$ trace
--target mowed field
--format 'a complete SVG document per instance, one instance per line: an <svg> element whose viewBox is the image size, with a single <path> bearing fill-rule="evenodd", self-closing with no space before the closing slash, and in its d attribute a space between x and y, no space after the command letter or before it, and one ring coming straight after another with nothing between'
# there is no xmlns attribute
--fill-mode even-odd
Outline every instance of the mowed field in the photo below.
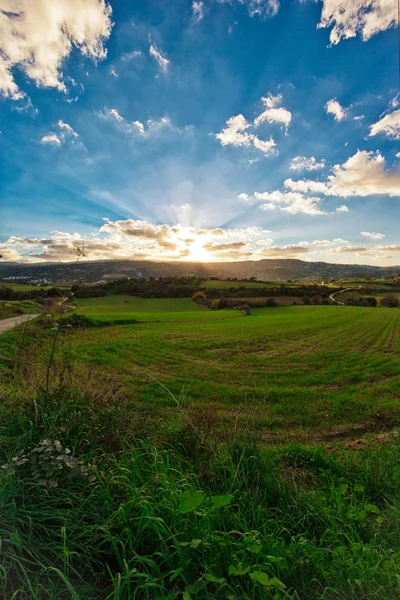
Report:
<svg viewBox="0 0 400 600"><path fill-rule="evenodd" d="M170 420L177 411L177 399L189 410L207 410L213 417L216 429L238 427L256 432L259 438L266 441L272 437L313 437L317 440L332 435L342 436L392 428L400 424L400 310L336 306L307 306L252 309L252 316L244 317L234 310L210 311L187 300L151 300L118 296L79 301L80 311L96 318L138 318L138 324L90 328L76 334L69 352L77 369L87 370L98 386L111 379L124 387L124 399L132 409Z"/></svg>

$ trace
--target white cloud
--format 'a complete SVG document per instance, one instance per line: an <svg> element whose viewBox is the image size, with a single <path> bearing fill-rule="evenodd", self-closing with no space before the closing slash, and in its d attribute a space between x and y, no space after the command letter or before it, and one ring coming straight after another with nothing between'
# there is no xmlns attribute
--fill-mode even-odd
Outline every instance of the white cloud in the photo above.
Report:
<svg viewBox="0 0 400 600"><path fill-rule="evenodd" d="M385 234L373 232L369 232L363 231L365 232L361 232L361 235L370 239L376 240L385 238Z"/></svg>
<svg viewBox="0 0 400 600"><path fill-rule="evenodd" d="M157 61L163 71L165 72L167 71L170 60L169 60L163 56L161 52L152 44L150 47L149 52L152 57Z"/></svg>
<svg viewBox="0 0 400 600"><path fill-rule="evenodd" d="M376 123L370 126L370 131L369 136L374 136L380 134L384 134L388 138L400 140L400 109L386 115Z"/></svg>
<svg viewBox="0 0 400 600"><path fill-rule="evenodd" d="M299 255L305 254L309 252L309 250L307 247L300 245L290 245L286 246L280 247L277 246L266 248L261 251L262 258L295 258Z"/></svg>
<svg viewBox="0 0 400 600"><path fill-rule="evenodd" d="M116 78L120 77L119 76L117 72L114 67L111 67L110 70L111 75L112 75Z"/></svg>
<svg viewBox="0 0 400 600"><path fill-rule="evenodd" d="M266 107L266 110L261 113L254 121L254 124L257 128L262 122L266 121L270 123L283 123L287 128L291 122L292 114L290 111L283 107L279 106L282 101L282 95L278 95L274 96L270 94L266 97L262 97L261 100Z"/></svg>
<svg viewBox="0 0 400 600"><path fill-rule="evenodd" d="M336 99L331 99L326 103L325 107L327 114L331 114L334 116L335 120L340 121L346 117L346 111L340 104Z"/></svg>
<svg viewBox="0 0 400 600"><path fill-rule="evenodd" d="M342 205L336 208L336 213L338 213L349 212L349 208L345 205Z"/></svg>
<svg viewBox="0 0 400 600"><path fill-rule="evenodd" d="M325 168L326 163L324 159L318 162L316 158L312 156L309 158L302 156L298 155L291 160L290 167L291 170L300 171L304 170L311 171L317 170Z"/></svg>
<svg viewBox="0 0 400 600"><path fill-rule="evenodd" d="M45 136L44 135L41 139L41 142L44 143L49 143L59 145L61 145L61 140L59 136L55 134L50 134Z"/></svg>
<svg viewBox="0 0 400 600"><path fill-rule="evenodd" d="M256 15L262 18L271 17L277 14L280 5L279 0L217 0L221 3L228 3L232 4L236 2L246 6L251 17L256 16Z"/></svg>
<svg viewBox="0 0 400 600"><path fill-rule="evenodd" d="M60 145L67 141L74 144L76 140L79 136L77 132L72 128L72 126L62 120L57 121L57 126L60 131L56 133L52 132L42 137L41 140L42 143L49 143L53 144ZM86 150L83 144L77 143L80 147Z"/></svg>
<svg viewBox="0 0 400 600"><path fill-rule="evenodd" d="M368 250L366 247L360 247L354 246L348 245L350 246L341 246L329 249L328 252L333 253L360 253L364 252Z"/></svg>
<svg viewBox="0 0 400 600"><path fill-rule="evenodd" d="M243 115L240 114L230 118L226 121L227 127L215 136L223 146L229 145L250 147L252 145L263 152L267 155L274 152L275 143L273 139L267 140L268 141L261 140L256 136L246 131L252 125L247 122Z"/></svg>
<svg viewBox="0 0 400 600"><path fill-rule="evenodd" d="M203 19L204 15L204 2L200 0L199 1L193 0L192 5L192 11L193 17L196 22L200 22Z"/></svg>
<svg viewBox="0 0 400 600"><path fill-rule="evenodd" d="M320 23L318 24L318 28L323 28L332 27L330 34L330 41L332 45L339 43L342 39L346 39L361 35L362 40L366 41L378 33L396 25L398 20L397 3L395 0L322 0L323 4Z"/></svg>
<svg viewBox="0 0 400 600"><path fill-rule="evenodd" d="M310 180L301 180L295 181L289 178L284 181L284 186L296 192L306 193L310 192L319 193L325 193L327 189L326 184L322 182L318 182Z"/></svg>
<svg viewBox="0 0 400 600"><path fill-rule="evenodd" d="M70 261L74 259L74 248L83 244L87 253L87 260L120 259L186 260L207 261L226 259L233 260L241 260L249 256L260 258L261 246L269 246L274 240L264 237L270 231L257 227L224 230L220 228L200 229L178 223L174 225L154 225L150 222L132 219L113 221L104 218L104 225L93 233L93 238L86 239L75 233L55 232L47 238L10 237L7 241L0 245L3 260L23 260L33 262L48 260ZM182 206L187 209L189 205Z"/></svg>
<svg viewBox="0 0 400 600"><path fill-rule="evenodd" d="M66 92L66 88L61 71L63 60L70 55L73 47L78 48L82 55L95 60L105 59L106 53L104 43L110 35L112 26L110 5L103 0L2 0L0 16L0 92L16 101L24 96L14 79L12 71L17 66L39 86L50 87Z"/></svg>
<svg viewBox="0 0 400 600"><path fill-rule="evenodd" d="M267 211L274 210L279 210L287 212L291 214L299 214L318 215L327 214L319 208L320 198L312 197L306 197L299 193L295 192L288 192L274 191L272 192L254 193L254 199L266 202L260 206L262 209Z"/></svg>
<svg viewBox="0 0 400 600"><path fill-rule="evenodd" d="M333 168L333 175L329 176L327 184L329 195L335 195L344 197L355 196L367 196L377 194L387 194L391 196L400 196L400 172L385 170L385 158L378 152L359 151L341 165L335 165Z"/></svg>
<svg viewBox="0 0 400 600"><path fill-rule="evenodd" d="M145 124L137 120L133 121L129 121L122 116L116 108L107 108L102 111L98 112L97 115L104 120L112 122L122 131L128 134L139 134L144 137L156 134L165 129L176 132L181 132L181 130L174 126L168 116L161 117L159 120L150 119L149 118Z"/></svg>
<svg viewBox="0 0 400 600"><path fill-rule="evenodd" d="M125 53L121 55L121 60L124 61L129 61L134 59L142 55L142 52L137 50L135 50L128 53Z"/></svg>
<svg viewBox="0 0 400 600"><path fill-rule="evenodd" d="M67 123L61 120L59 120L57 124L60 129L65 131L68 135L70 135L76 138L79 137L78 135L71 126Z"/></svg>
<svg viewBox="0 0 400 600"><path fill-rule="evenodd" d="M319 192L329 196L349 197L354 196L366 196L378 194L386 194L392 196L400 196L400 172L385 170L385 159L379 152L357 151L358 152L342 164L335 165L332 170L333 174L328 177L326 182L314 182L310 180L302 180L294 181L288 178L285 182L285 186L290 188L294 191L300 191L304 193L308 191ZM346 208L338 207L337 212L347 212Z"/></svg>

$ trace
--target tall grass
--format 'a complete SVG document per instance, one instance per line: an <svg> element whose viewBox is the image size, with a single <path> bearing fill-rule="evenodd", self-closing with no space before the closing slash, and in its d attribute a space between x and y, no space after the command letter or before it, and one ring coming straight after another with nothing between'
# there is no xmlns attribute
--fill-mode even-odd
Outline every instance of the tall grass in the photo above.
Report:
<svg viewBox="0 0 400 600"><path fill-rule="evenodd" d="M61 387L28 401L10 403L2 399L0 450L1 459L0 490L1 518L0 597L8 600L77 599L181 599L350 600L395 599L400 595L399 444L395 437L379 446L370 445L360 452L327 453L321 448L291 446L263 450L249 444L216 445L198 438L182 421L182 429L163 444L128 434L124 411L106 402L102 405L95 399Z"/></svg>

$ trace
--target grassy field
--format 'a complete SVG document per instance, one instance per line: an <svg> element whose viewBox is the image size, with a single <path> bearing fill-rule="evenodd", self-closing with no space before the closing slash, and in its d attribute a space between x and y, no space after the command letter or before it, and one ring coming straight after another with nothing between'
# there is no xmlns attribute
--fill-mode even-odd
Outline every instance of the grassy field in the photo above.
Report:
<svg viewBox="0 0 400 600"><path fill-rule="evenodd" d="M101 320L120 320L134 318L140 321L196 321L230 318L240 315L227 310L219 311L211 311L205 307L194 302L190 298L178 299L172 298L158 299L134 297L129 295L111 295L98 298L78 299L77 304L77 312Z"/></svg>
<svg viewBox="0 0 400 600"><path fill-rule="evenodd" d="M0 281L0 286L10 287L15 291L26 291L43 289L47 290L53 287L56 287L60 289L67 289L71 285L64 283L57 283L46 285L34 285L12 282L6 282Z"/></svg>
<svg viewBox="0 0 400 600"><path fill-rule="evenodd" d="M27 600L396 600L400 593L400 449L397 429L400 423L400 310L336 306L308 306L255 309L245 318L236 311L209 311L187 300L152 300L108 297L81 301L80 311L102 319L139 316L136 324L58 331L56 326L33 323L0 336L0 426L0 540L0 598Z"/></svg>
<svg viewBox="0 0 400 600"><path fill-rule="evenodd" d="M0 301L0 319L10 318L22 314L31 314L39 312L39 307L36 303L29 301Z"/></svg>
<svg viewBox="0 0 400 600"><path fill-rule="evenodd" d="M139 324L89 329L77 333L72 342L68 337L63 343L77 369L90 374L100 387L111 380L118 386L124 386L124 401L134 411L146 411L156 419L162 415L163 426L168 427L176 414L176 403L173 397L178 398L192 411L211 410L217 431L230 431L236 426L247 432L251 429L260 441L288 437L303 439L323 437L317 430L336 431L338 437L347 435L345 431L372 430L400 425L399 389L400 384L400 311L389 309L371 309L337 306L307 306L252 309L251 317L243 317L234 310L209 311L187 300L155 300L131 299L124 314L116 300L112 313L109 297L85 301L80 311L97 319L117 317L138 317ZM138 313L138 303L146 312ZM60 346L60 363L64 351Z"/></svg>
<svg viewBox="0 0 400 600"><path fill-rule="evenodd" d="M366 294L361 292L357 290L340 293L335 294L335 299L340 301L344 301L349 298L356 299L363 297L367 297L369 295L375 297L378 301L382 298L389 295L392 296L400 297L400 291L396 290L392 291L375 291L370 288L370 294Z"/></svg>
<svg viewBox="0 0 400 600"><path fill-rule="evenodd" d="M224 289L244 287L249 288L269 288L276 287L280 285L279 283L271 283L248 281L239 281L217 280L207 280L201 284L201 287L206 288Z"/></svg>

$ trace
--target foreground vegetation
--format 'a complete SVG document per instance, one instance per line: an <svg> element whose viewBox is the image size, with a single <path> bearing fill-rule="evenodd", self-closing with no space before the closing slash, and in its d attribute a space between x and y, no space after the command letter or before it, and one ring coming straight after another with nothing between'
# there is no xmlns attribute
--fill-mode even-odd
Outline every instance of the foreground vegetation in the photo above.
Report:
<svg viewBox="0 0 400 600"><path fill-rule="evenodd" d="M346 306L261 307L245 317L232 310L212 311L185 298L155 299L111 296L81 299L76 313L41 318L0 336L0 597L6 600L209 600L395 600L400 595L400 406L400 310Z"/></svg>
<svg viewBox="0 0 400 600"><path fill-rule="evenodd" d="M127 431L124 415L111 398L83 397L70 389L60 388L21 401L2 390L1 481L1 536L2 542L0 592L1 598L26 600L59 599L201 599L324 600L397 599L400 589L399 443L396 437L356 452L343 451L328 455L324 449L291 445L276 449L258 450L254 445L234 443L215 445L212 436L200 438L195 424L190 425L183 416L178 434L163 444L141 440Z"/></svg>

